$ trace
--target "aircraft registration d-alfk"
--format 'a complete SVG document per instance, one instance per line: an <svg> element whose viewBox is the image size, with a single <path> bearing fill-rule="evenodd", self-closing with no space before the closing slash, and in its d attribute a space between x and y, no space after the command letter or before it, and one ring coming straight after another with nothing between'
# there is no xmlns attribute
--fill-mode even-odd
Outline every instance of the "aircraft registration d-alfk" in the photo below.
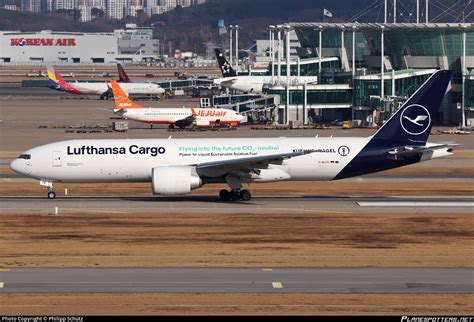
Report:
<svg viewBox="0 0 474 322"><path fill-rule="evenodd" d="M115 105L114 113L128 119L151 124L168 124L171 129L175 126L182 128L192 125L199 127L207 127L211 125L221 124L235 126L245 118L233 110L218 108L200 108L194 109L191 105L190 109L180 108L146 108L133 102L127 96L123 91L120 84L113 80L109 82L112 89Z"/></svg>
<svg viewBox="0 0 474 322"><path fill-rule="evenodd" d="M48 78L55 84L53 88L73 94L95 94L100 95L100 99L108 97L111 90L108 85L108 82L66 82L58 72L54 70L52 66L48 66ZM133 83L127 82L122 84L122 89L129 95L160 95L166 91L157 84L149 82L137 82Z"/></svg>
<svg viewBox="0 0 474 322"><path fill-rule="evenodd" d="M455 144L447 143L427 143L432 125L452 75L452 71L442 70L434 73L373 136L365 138L335 138L331 137L281 138L131 139L68 140L35 147L24 152L9 165L14 171L29 177L41 180L41 184L48 187L48 198L54 198L53 182L82 182L86 183L129 182L151 182L153 194L166 195L184 195L208 183L227 183L232 190L221 190L220 198L224 200L251 200L250 191L241 188L243 183L286 181L322 181L337 180L395 168L445 156L452 155Z"/></svg>

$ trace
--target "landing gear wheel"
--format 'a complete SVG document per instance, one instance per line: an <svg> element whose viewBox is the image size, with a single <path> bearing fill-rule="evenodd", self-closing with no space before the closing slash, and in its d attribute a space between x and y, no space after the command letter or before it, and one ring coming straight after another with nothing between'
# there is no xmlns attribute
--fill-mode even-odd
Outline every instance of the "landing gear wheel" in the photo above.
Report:
<svg viewBox="0 0 474 322"><path fill-rule="evenodd" d="M235 201L236 200L240 200L240 196L239 191L233 190L231 190L230 193L230 199Z"/></svg>
<svg viewBox="0 0 474 322"><path fill-rule="evenodd" d="M251 200L251 194L248 190L244 189L239 192L240 197L243 201L247 201Z"/></svg>
<svg viewBox="0 0 474 322"><path fill-rule="evenodd" d="M222 201L229 201L231 198L230 192L227 190L224 189L220 191L219 196Z"/></svg>
<svg viewBox="0 0 474 322"><path fill-rule="evenodd" d="M53 191L49 191L47 195L48 199L54 199L56 197L56 193Z"/></svg>

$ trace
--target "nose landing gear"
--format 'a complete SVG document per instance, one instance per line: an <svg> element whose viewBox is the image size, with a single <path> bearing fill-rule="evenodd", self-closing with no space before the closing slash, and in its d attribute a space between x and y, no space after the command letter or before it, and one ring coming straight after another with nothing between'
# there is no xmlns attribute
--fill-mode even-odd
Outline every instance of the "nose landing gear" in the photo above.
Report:
<svg viewBox="0 0 474 322"><path fill-rule="evenodd" d="M42 181L44 180L40 181L40 185L45 186L47 187L48 191L47 195L48 199L54 199L56 196L56 194L53 188L53 182L49 181Z"/></svg>

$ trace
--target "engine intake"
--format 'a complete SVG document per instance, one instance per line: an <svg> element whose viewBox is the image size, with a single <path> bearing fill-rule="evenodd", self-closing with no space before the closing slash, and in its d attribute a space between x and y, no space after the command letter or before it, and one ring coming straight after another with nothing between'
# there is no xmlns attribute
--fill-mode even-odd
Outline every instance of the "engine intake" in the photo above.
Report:
<svg viewBox="0 0 474 322"><path fill-rule="evenodd" d="M189 194L193 188L194 189L201 187L202 183L201 179L198 175L193 173L192 167L184 166L165 166L161 167L156 167L152 169L152 189L154 194L165 195L182 195Z"/></svg>

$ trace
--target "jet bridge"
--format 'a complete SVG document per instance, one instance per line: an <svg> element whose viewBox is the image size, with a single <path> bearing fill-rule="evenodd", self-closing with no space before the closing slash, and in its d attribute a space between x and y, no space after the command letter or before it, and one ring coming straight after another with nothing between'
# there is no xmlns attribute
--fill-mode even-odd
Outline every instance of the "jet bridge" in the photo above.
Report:
<svg viewBox="0 0 474 322"><path fill-rule="evenodd" d="M200 106L203 108L224 108L231 109L253 120L275 120L278 116L277 107L280 103L280 99L279 95L246 94L240 95L217 95L210 97L202 97L200 101Z"/></svg>
<svg viewBox="0 0 474 322"><path fill-rule="evenodd" d="M193 78L194 79L178 80L169 80L159 81L155 83L159 85L159 86L166 90L172 91L176 90L180 90L193 88L200 87L208 87L213 86L213 81L209 79L205 79Z"/></svg>

